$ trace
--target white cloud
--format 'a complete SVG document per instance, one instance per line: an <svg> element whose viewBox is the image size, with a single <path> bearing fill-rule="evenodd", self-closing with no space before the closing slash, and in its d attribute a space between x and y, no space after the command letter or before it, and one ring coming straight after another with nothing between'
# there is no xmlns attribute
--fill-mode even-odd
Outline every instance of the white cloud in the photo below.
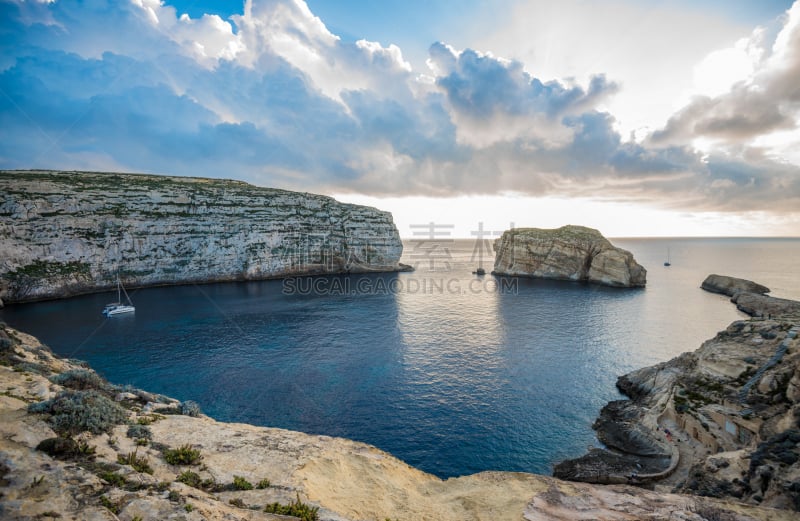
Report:
<svg viewBox="0 0 800 521"><path fill-rule="evenodd" d="M707 144L726 146L752 145L755 140L776 133L786 134L797 129L800 122L800 16L800 3L795 3L785 15L782 27L772 43L765 38L765 30L757 27L750 38L738 42L733 48L712 52L699 66L708 68L722 80L710 95L698 95L671 117L664 128L654 133L651 138L654 143L678 143L703 138ZM734 61L738 67L729 67L729 76L720 72L720 61Z"/></svg>
<svg viewBox="0 0 800 521"><path fill-rule="evenodd" d="M586 82L591 75L601 73L620 84L620 91L608 102L607 109L615 115L617 128L625 136L639 128L657 128L678 108L674 103L692 87L692 68L708 53L746 35L752 28L728 20L711 12L691 9L691 2L641 2L621 0L590 2L579 0L520 0L496 22L495 28L475 38L474 46L521 61L532 75L544 79L575 77L580 82Z"/></svg>
<svg viewBox="0 0 800 521"><path fill-rule="evenodd" d="M713 51L694 67L694 82L693 95L717 96L727 92L735 83L748 80L752 75L763 56L764 50L761 43L763 36L763 29L757 28L752 37L740 39L733 47Z"/></svg>
<svg viewBox="0 0 800 521"><path fill-rule="evenodd" d="M63 0L51 5L0 2L0 13L8 22L1 28L0 123L8 138L0 142L0 167L104 168L240 178L277 187L333 192L350 191L386 195L432 195L520 193L532 196L604 198L627 204L642 203L728 211L761 210L790 213L800 206L800 177L777 135L799 142L794 130L758 135L745 146L733 139L721 148L704 133L678 125L673 136L662 143L629 141L613 108L630 86L626 77L602 74L619 68L625 57L600 58L607 29L594 27L606 18L571 21L579 4L568 3L566 12L550 11L553 19L534 20L532 26L551 38L550 71L556 71L557 45L569 40L591 42L585 54L564 54L563 74L539 74L539 63L521 61L525 46L505 52L501 46L459 49L442 42L431 46L428 70L414 71L399 47L365 40L343 42L299 0L248 1L243 14L226 21L212 14L193 19L158 1L142 0L137 4L98 0L90 4ZM754 59L753 69L723 67L725 84L747 76L746 84L770 89L782 111L794 106L796 47L791 16L782 34L759 45L754 37L707 59L700 72L728 60ZM722 93L680 117L704 117L717 111L739 109L730 93ZM636 18L642 11L629 6L621 14L622 21L653 27L657 20ZM691 144L698 136L709 140L704 161ZM644 42L645 51L628 48L628 58L670 44ZM692 68L687 66L679 87L691 86ZM555 29L585 30L584 40ZM615 40L604 51L627 48ZM721 46L704 49L697 61ZM515 22L508 30L512 34L523 26ZM629 37L644 37L638 26Z"/></svg>

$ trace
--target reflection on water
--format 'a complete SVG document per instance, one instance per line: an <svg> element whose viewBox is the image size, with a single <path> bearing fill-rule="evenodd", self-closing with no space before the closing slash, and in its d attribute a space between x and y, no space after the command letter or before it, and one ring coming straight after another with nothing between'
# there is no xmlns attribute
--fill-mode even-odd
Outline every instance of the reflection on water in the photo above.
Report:
<svg viewBox="0 0 800 521"><path fill-rule="evenodd" d="M549 473L552 462L578 455L595 442L591 424L605 401L619 397L614 385L618 375L695 348L740 315L726 299L697 289L706 274L716 272L750 278L772 287L777 296L800 297L800 241L696 240L616 240L649 269L647 289L625 290L570 283L516 279L516 286L498 289L491 274L479 279L471 273L477 266L471 240L451 243L446 267L437 262L433 273L423 264L416 273L361 275L316 279L314 287L295 281L294 294L285 294L286 283L275 281L155 288L132 292L136 314L106 319L99 314L109 294L9 307L0 312L0 319L40 337L60 355L83 359L111 380L198 402L205 412L217 418L347 437L376 445L421 468L445 477L492 469ZM673 267L661 267L669 246Z"/></svg>

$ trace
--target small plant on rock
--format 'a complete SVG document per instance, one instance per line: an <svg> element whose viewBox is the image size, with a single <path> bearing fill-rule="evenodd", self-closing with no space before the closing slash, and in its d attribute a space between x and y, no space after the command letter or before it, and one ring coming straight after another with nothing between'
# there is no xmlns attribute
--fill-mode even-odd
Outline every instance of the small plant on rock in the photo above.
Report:
<svg viewBox="0 0 800 521"><path fill-rule="evenodd" d="M239 476L234 476L233 483L233 488L236 490L253 490L253 485L243 477Z"/></svg>
<svg viewBox="0 0 800 521"><path fill-rule="evenodd" d="M247 506L241 498L234 498L229 500L229 504L233 506L235 506L239 508L247 508Z"/></svg>
<svg viewBox="0 0 800 521"><path fill-rule="evenodd" d="M201 410L199 406L196 402L189 400L181 403L180 408L181 414L192 417L196 417L201 414Z"/></svg>
<svg viewBox="0 0 800 521"><path fill-rule="evenodd" d="M109 498L102 494L99 499L102 506L106 508L115 515L119 513L121 509L119 504L112 502Z"/></svg>
<svg viewBox="0 0 800 521"><path fill-rule="evenodd" d="M107 471L100 474L99 473L99 477L109 483L110 485L118 487L122 487L127 483L124 477L117 473L112 471Z"/></svg>
<svg viewBox="0 0 800 521"><path fill-rule="evenodd" d="M164 451L164 455L166 462L172 465L197 465L202 458L199 450L192 448L191 445L186 444L176 449L168 449Z"/></svg>
<svg viewBox="0 0 800 521"><path fill-rule="evenodd" d="M28 405L28 412L33 413L50 413L49 421L55 431L63 435L76 434L86 431L96 434L110 431L113 426L124 422L127 418L127 412L118 405L101 394L93 390L81 391L66 390L61 392L52 399Z"/></svg>
<svg viewBox="0 0 800 521"><path fill-rule="evenodd" d="M106 382L98 375L94 372L86 369L72 369L59 374L55 375L50 378L52 382L65 387L76 390L105 389L107 386Z"/></svg>
<svg viewBox="0 0 800 521"><path fill-rule="evenodd" d="M284 505L277 503L267 504L264 511L269 513L292 516L300 518L303 521L318 521L319 517L318 511L319 507L313 507L302 502L298 495L297 499L288 505Z"/></svg>
<svg viewBox="0 0 800 521"><path fill-rule="evenodd" d="M201 488L202 482L200 475L190 470L186 470L176 477L176 481L181 482L189 486L196 488Z"/></svg>
<svg viewBox="0 0 800 521"><path fill-rule="evenodd" d="M137 423L129 426L127 430L126 434L128 438L139 439L152 440L153 437L152 432L148 426Z"/></svg>
<svg viewBox="0 0 800 521"><path fill-rule="evenodd" d="M136 449L135 451L124 455L118 455L118 463L131 466L135 470L142 473L153 474L153 470L149 463L148 459L144 456L138 456Z"/></svg>

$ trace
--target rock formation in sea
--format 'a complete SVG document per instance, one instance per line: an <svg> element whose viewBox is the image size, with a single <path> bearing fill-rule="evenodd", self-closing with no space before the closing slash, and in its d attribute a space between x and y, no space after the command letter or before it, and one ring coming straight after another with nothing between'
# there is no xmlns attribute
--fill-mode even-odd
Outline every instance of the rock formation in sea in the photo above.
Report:
<svg viewBox="0 0 800 521"><path fill-rule="evenodd" d="M770 293L770 289L760 284L744 279L715 274L711 274L701 283L701 288L707 291L726 295L732 297L737 293L746 292L760 294Z"/></svg>
<svg viewBox="0 0 800 521"><path fill-rule="evenodd" d="M258 520L381 521L550 521L582 519L625 520L796 520L796 513L704 497L654 492L627 486L601 486L560 481L554 478L515 472L489 472L443 480L413 468L377 448L349 440L264 427L218 422L202 414L196 405L136 389L112 385L80 362L57 358L35 338L0 324L0 520L17 521L59 519L145 521L177 520L254 521ZM762 455L758 486L777 488L788 483L766 478L765 466L792 450L775 443ZM800 377L795 377L791 392L800 395Z"/></svg>
<svg viewBox="0 0 800 521"><path fill-rule="evenodd" d="M599 231L587 227L569 225L556 229L517 228L506 231L494 244L495 255L494 273L498 275L513 275L539 278L583 281L618 287L638 287L646 285L646 269L637 263L630 252L612 245Z"/></svg>
<svg viewBox="0 0 800 521"><path fill-rule="evenodd" d="M753 300L752 319L736 321L692 353L685 353L667 362L634 371L617 379L617 387L631 399L609 403L602 411L594 427L607 448L591 450L586 456L557 464L554 473L556 477L585 482L647 484L661 490L740 500L750 503L800 512L800 303L753 293L731 291L737 299ZM764 288L747 280L737 287Z"/></svg>
<svg viewBox="0 0 800 521"><path fill-rule="evenodd" d="M237 280L249 280L296 275L397 270L403 247L390 213L368 207L341 203L329 197L253 186L241 181L131 174L39 171L0 171L0 244L0 299L6 303L60 297L113 288L118 272L125 286L135 286Z"/></svg>

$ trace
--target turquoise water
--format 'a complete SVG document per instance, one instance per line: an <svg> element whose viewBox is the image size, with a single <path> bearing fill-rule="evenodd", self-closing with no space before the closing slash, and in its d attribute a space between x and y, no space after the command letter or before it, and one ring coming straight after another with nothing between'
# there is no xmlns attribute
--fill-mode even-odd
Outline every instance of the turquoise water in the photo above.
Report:
<svg viewBox="0 0 800 521"><path fill-rule="evenodd" d="M112 298L110 293L8 307L0 312L1 319L42 339L62 356L83 359L112 381L199 402L204 412L216 418L350 438L373 444L424 470L446 477L493 469L550 473L553 462L579 455L596 442L590 426L604 403L620 397L614 386L617 376L695 348L741 315L727 299L698 289L705 275L713 272L749 278L772 287L774 295L800 299L800 240L714 239L618 239L613 242L630 250L649 271L646 290L622 290L582 284L521 279L501 289L493 276L475 277L472 241L443 244L436 254L432 273L429 260L420 261L418 245L407 243L405 261L419 263L417 272L299 280L234 283L143 289L130 292L136 308L135 316L101 317L100 310ZM662 266L668 247L673 266Z"/></svg>

